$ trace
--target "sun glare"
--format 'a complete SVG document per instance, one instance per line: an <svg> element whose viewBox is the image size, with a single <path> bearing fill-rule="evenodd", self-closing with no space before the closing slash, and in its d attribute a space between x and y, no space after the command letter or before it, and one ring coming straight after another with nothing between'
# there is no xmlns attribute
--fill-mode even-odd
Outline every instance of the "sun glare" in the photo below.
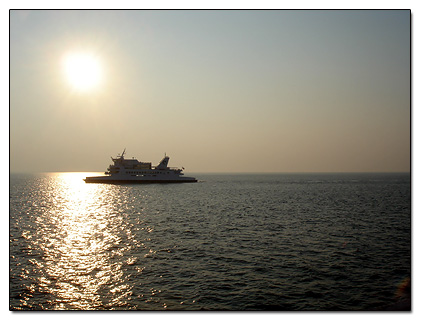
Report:
<svg viewBox="0 0 422 324"><path fill-rule="evenodd" d="M82 91L87 91L92 89L96 87L100 84L102 77L102 71L100 63L98 58L91 54L79 53L74 53L66 56L64 60L64 71L67 79L71 86L77 90Z"/></svg>

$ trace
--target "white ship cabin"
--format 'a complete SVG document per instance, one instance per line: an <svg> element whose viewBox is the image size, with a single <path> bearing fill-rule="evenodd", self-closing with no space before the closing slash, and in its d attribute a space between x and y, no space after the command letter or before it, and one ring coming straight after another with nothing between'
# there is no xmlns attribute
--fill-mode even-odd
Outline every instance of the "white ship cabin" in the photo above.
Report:
<svg viewBox="0 0 422 324"><path fill-rule="evenodd" d="M169 157L165 155L161 161L156 167L152 167L151 162L141 162L134 158L130 159L125 159L124 156L125 151L116 158L111 158L114 164L109 166L105 174L109 175L118 174L146 175L147 174L175 174L184 175L181 173L182 169L176 168L172 168L168 167Z"/></svg>

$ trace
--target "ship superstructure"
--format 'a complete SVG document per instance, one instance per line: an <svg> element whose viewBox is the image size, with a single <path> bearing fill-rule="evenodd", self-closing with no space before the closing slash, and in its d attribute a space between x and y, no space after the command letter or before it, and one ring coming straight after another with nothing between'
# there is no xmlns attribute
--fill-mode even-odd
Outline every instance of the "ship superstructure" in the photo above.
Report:
<svg viewBox="0 0 422 324"><path fill-rule="evenodd" d="M180 168L168 167L169 157L165 153L164 157L157 166L152 166L151 162L141 162L134 158L130 159L124 159L125 149L123 153L115 158L111 158L113 162L107 169L106 176L88 177L83 180L87 183L162 183L197 182L197 179L190 177L184 177L183 172L184 168Z"/></svg>

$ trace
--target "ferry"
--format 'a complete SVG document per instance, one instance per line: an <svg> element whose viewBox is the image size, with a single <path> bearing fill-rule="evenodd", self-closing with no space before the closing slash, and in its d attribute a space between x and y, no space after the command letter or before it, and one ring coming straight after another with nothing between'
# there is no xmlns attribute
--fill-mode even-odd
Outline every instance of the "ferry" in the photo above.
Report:
<svg viewBox="0 0 422 324"><path fill-rule="evenodd" d="M197 182L197 180L193 177L185 177L183 173L184 168L178 168L168 167L169 157L165 153L164 157L157 166L152 166L151 162L141 162L134 158L130 159L124 158L125 150L115 158L111 158L114 164L110 165L107 169L104 176L87 177L83 180L87 183L97 183L120 184L143 183L174 183Z"/></svg>

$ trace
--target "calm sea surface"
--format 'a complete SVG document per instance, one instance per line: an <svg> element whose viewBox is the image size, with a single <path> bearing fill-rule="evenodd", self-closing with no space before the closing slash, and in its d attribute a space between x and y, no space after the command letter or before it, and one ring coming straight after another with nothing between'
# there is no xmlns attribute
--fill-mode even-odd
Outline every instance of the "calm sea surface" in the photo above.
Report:
<svg viewBox="0 0 422 324"><path fill-rule="evenodd" d="M399 299L402 282L411 276L411 219L410 208L411 190L409 174L280 174L238 175L190 174L200 179L199 183L131 185L85 184L82 179L87 175L80 173L51 173L34 175L10 174L10 310L286 310L372 310L392 304Z"/></svg>

